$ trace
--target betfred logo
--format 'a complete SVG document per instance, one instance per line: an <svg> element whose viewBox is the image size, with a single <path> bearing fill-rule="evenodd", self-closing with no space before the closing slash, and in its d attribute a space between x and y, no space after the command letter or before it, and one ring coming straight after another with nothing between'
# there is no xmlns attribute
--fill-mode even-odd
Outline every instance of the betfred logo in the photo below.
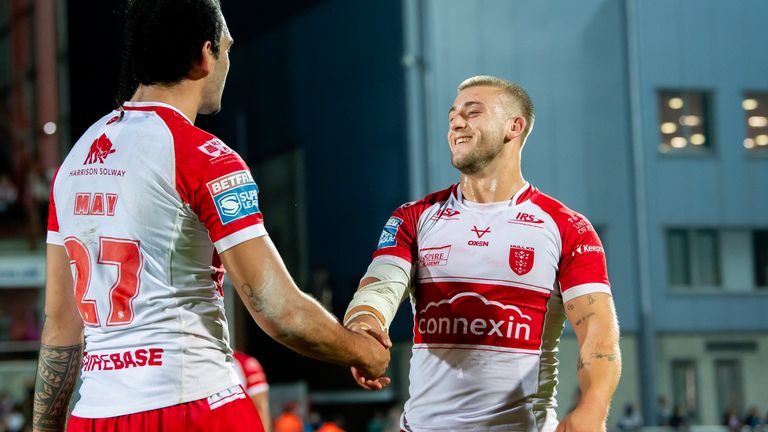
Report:
<svg viewBox="0 0 768 432"><path fill-rule="evenodd" d="M224 176L212 181L207 184L209 191L212 195L218 194L248 183L254 183L253 177L249 171L241 170Z"/></svg>
<svg viewBox="0 0 768 432"><path fill-rule="evenodd" d="M579 244L572 253L572 256L575 256L576 254L595 253L604 253L604 249L602 246L592 245L587 245Z"/></svg>
<svg viewBox="0 0 768 432"><path fill-rule="evenodd" d="M509 265L513 272L520 276L522 276L530 272L533 268L535 251L534 249L535 248L515 245L510 246L509 259Z"/></svg>
<svg viewBox="0 0 768 432"><path fill-rule="evenodd" d="M226 155L234 153L234 151L218 138L214 138L197 147L200 151L215 159L223 155Z"/></svg>
<svg viewBox="0 0 768 432"><path fill-rule="evenodd" d="M447 265L451 249L451 245L440 247L419 249L419 258L420 262L424 267L443 266Z"/></svg>
<svg viewBox="0 0 768 432"><path fill-rule="evenodd" d="M251 215L259 213L258 202L258 188L248 170L242 170L227 175L207 183L207 187L213 200L223 226L235 220Z"/></svg>
<svg viewBox="0 0 768 432"><path fill-rule="evenodd" d="M447 298L427 302L417 310L414 325L415 345L440 346L488 346L501 350L538 350L540 342L540 330L543 319L543 311L525 305L525 301L546 303L545 299L530 298L522 300L529 293L516 293L512 290L513 295L493 293L502 291L489 286L487 292L465 291L456 293ZM516 305L518 298L522 302ZM498 299L494 297L505 296Z"/></svg>
<svg viewBox="0 0 768 432"><path fill-rule="evenodd" d="M459 220L458 215L462 213L449 207L439 211L434 215L429 219L433 221L442 220Z"/></svg>
<svg viewBox="0 0 768 432"><path fill-rule="evenodd" d="M103 134L91 144L89 151L83 165L93 164L97 162L103 164L105 160L110 154L115 153L116 150L112 148L113 144L105 134Z"/></svg>

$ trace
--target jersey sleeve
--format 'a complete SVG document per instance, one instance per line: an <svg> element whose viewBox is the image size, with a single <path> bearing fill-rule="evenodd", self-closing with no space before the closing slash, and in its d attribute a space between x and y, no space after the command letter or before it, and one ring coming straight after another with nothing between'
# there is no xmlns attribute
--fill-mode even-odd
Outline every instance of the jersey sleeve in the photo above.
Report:
<svg viewBox="0 0 768 432"><path fill-rule="evenodd" d="M56 213L56 207L54 197L54 188L58 171L57 170L53 177L49 201L47 228L47 238L46 242L49 244L64 246L64 240L59 231L58 217Z"/></svg>
<svg viewBox="0 0 768 432"><path fill-rule="evenodd" d="M373 263L384 264L392 264L404 269L406 273L410 273L412 265L418 257L417 232L417 227L419 215L417 206L408 203L398 208L386 222L380 235L377 248L373 255Z"/></svg>
<svg viewBox="0 0 768 432"><path fill-rule="evenodd" d="M562 232L562 251L558 279L564 303L579 296L596 292L611 293L604 250L601 242L591 223L583 216L574 212L565 222Z"/></svg>
<svg viewBox="0 0 768 432"><path fill-rule="evenodd" d="M238 352L235 358L238 362L243 372L245 379L245 388L248 394L252 396L259 393L266 392L269 388L265 372L259 361L254 357Z"/></svg>
<svg viewBox="0 0 768 432"><path fill-rule="evenodd" d="M182 198L191 208L208 231L212 242L219 253L247 240L268 234L263 224L263 217L259 207L258 194L259 190L248 167L239 155L216 138L212 138L196 148L189 148L177 153L177 189Z"/></svg>

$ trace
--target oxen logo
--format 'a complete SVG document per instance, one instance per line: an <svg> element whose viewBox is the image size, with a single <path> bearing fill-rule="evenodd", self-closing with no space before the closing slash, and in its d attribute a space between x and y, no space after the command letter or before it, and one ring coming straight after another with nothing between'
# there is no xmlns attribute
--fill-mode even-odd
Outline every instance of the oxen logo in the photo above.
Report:
<svg viewBox="0 0 768 432"><path fill-rule="evenodd" d="M110 154L115 153L116 150L112 148L113 144L105 134L103 134L92 143L87 156L83 164L90 164L99 163L103 164L105 160Z"/></svg>
<svg viewBox="0 0 768 432"><path fill-rule="evenodd" d="M534 248L515 245L510 246L509 261L509 265L513 272L520 276L524 275L530 272L533 267L534 261L534 256L535 252Z"/></svg>

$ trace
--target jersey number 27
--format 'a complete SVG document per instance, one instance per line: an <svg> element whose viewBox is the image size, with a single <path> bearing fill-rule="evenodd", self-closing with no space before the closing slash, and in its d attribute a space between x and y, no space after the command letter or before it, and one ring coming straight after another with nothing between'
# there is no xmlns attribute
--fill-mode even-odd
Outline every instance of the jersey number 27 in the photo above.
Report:
<svg viewBox="0 0 768 432"><path fill-rule="evenodd" d="M140 285L140 274L143 267L143 257L140 250L140 242L136 240L123 239L106 237L100 237L98 256L96 264L117 266L117 279L109 290L109 296L110 308L106 324L108 326L117 326L130 324L134 319L133 300L138 296ZM77 305L85 325L100 326L100 320L95 299L84 299L90 288L92 272L92 263L89 250L82 241L75 237L67 237L64 242L70 261L75 267L75 294Z"/></svg>

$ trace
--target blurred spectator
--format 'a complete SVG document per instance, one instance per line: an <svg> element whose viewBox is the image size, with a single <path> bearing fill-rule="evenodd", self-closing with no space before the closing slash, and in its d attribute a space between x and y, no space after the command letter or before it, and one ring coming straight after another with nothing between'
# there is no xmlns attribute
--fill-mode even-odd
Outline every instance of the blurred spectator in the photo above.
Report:
<svg viewBox="0 0 768 432"><path fill-rule="evenodd" d="M687 416L683 409L681 405L678 404L674 406L671 416L670 416L668 425L676 430L685 430L688 425Z"/></svg>
<svg viewBox="0 0 768 432"><path fill-rule="evenodd" d="M274 427L274 432L302 432L304 431L302 419L298 414L299 408L298 404L294 402L290 402L285 404L281 415L275 420Z"/></svg>
<svg viewBox="0 0 768 432"><path fill-rule="evenodd" d="M739 431L742 425L741 420L738 413L735 408L731 406L726 411L723 415L722 420L722 425L726 426L729 431Z"/></svg>
<svg viewBox="0 0 768 432"><path fill-rule="evenodd" d="M660 395L657 399L657 418L656 425L661 426L669 426L669 422L671 417L671 414L666 396Z"/></svg>
<svg viewBox="0 0 768 432"><path fill-rule="evenodd" d="M371 419L366 426L366 432L385 432L387 429L387 420L384 413L378 410L373 414L375 415Z"/></svg>
<svg viewBox="0 0 768 432"><path fill-rule="evenodd" d="M400 432L400 418L403 411L402 406L394 406L387 412L387 427L386 432Z"/></svg>
<svg viewBox="0 0 768 432"><path fill-rule="evenodd" d="M320 427L322 423L322 419L320 414L316 411L311 411L308 415L308 421L305 425L304 432L315 432Z"/></svg>
<svg viewBox="0 0 768 432"><path fill-rule="evenodd" d="M747 413L743 421L743 425L748 427L752 430L756 430L761 424L761 420L758 412L758 408L756 406L752 406Z"/></svg>
<svg viewBox="0 0 768 432"><path fill-rule="evenodd" d="M340 415L335 416L333 421L325 421L317 431L318 432L346 432L342 427L344 423L343 417Z"/></svg>
<svg viewBox="0 0 768 432"><path fill-rule="evenodd" d="M21 432L23 428L25 423L25 418L21 412L21 408L17 403L9 413L4 416L4 420L7 432Z"/></svg>
<svg viewBox="0 0 768 432"><path fill-rule="evenodd" d="M4 213L14 204L15 204L18 197L18 191L8 175L5 172L0 175L0 213Z"/></svg>
<svg viewBox="0 0 768 432"><path fill-rule="evenodd" d="M624 413L618 423L618 429L622 431L639 431L643 424L641 416L637 413L633 404L631 403L626 403Z"/></svg>

